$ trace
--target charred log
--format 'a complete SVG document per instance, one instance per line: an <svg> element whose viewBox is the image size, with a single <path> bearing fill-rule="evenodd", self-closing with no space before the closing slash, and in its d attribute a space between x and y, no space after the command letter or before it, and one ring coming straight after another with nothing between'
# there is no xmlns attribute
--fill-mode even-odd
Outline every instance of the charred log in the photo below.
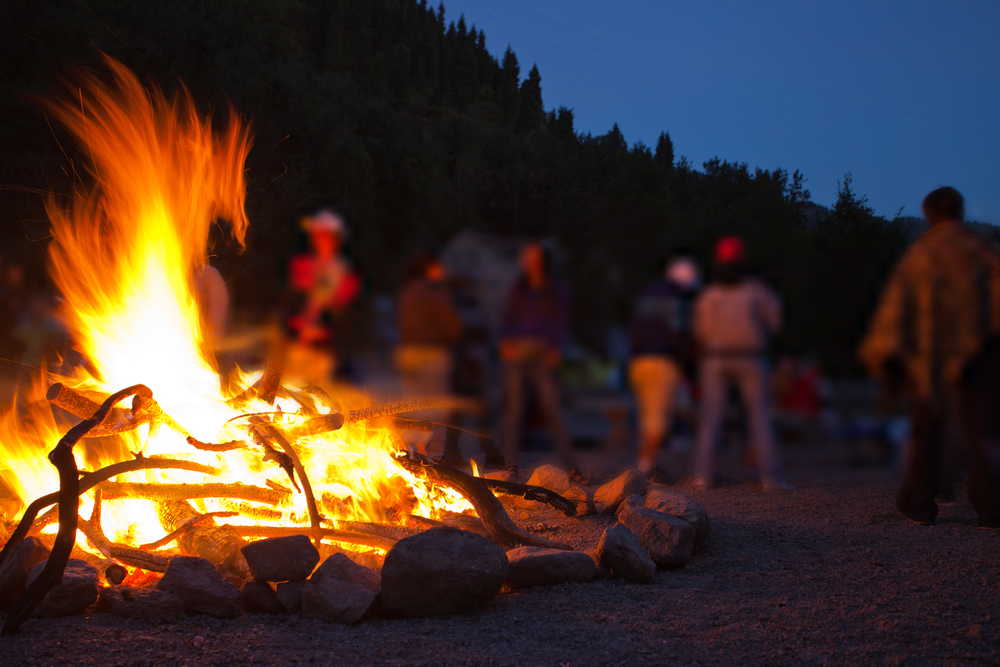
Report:
<svg viewBox="0 0 1000 667"><path fill-rule="evenodd" d="M455 469L439 465L428 465L405 458L397 458L396 462L411 472L426 478L433 482L453 488L471 503L489 535L490 539L506 549L522 546L532 546L570 550L570 546L535 535L518 527L510 518L499 501L481 478L477 478Z"/></svg>
<svg viewBox="0 0 1000 667"><path fill-rule="evenodd" d="M232 526L216 525L214 519L208 518L201 522L191 525L179 535L178 544L185 553L202 557L219 567L227 570L241 578L248 578L249 568L240 550L248 543ZM157 504L158 517L162 527L169 533L172 533L200 515L190 504L182 500L171 500Z"/></svg>
<svg viewBox="0 0 1000 667"><path fill-rule="evenodd" d="M104 482L99 486L106 500L129 498L155 501L184 500L208 498L231 498L251 501L271 505L278 505L288 500L288 494L268 488L236 483L216 483L194 484L111 482Z"/></svg>
<svg viewBox="0 0 1000 667"><path fill-rule="evenodd" d="M485 478L481 478L486 485L496 494L520 497L524 499L547 504L562 512L569 517L576 517L577 508L575 503L548 489L541 487Z"/></svg>

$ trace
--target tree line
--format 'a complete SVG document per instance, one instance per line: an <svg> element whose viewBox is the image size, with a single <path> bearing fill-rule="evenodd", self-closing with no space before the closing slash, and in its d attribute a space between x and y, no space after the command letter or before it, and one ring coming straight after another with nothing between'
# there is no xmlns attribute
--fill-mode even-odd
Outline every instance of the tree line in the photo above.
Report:
<svg viewBox="0 0 1000 667"><path fill-rule="evenodd" d="M627 323L635 294L673 252L687 252L707 263L715 239L735 233L745 237L756 268L785 296L788 326L778 345L785 351L816 356L835 372L853 370L854 349L886 273L907 242L906 224L877 215L846 176L830 209L813 203L802 173L757 168L716 158L698 167L676 154L667 130L653 146L628 142L616 124L603 135L577 132L571 108L545 109L539 68L524 68L511 48L498 57L487 51L484 31L421 0L190 0L123 3L112 0L39 0L31 4L5 0L0 6L0 64L3 80L0 179L5 209L0 225L4 252L42 266L47 229L38 191L71 192L63 136L49 125L29 96L55 94L58 80L81 66L99 69L101 51L125 63L139 75L170 91L182 80L208 112L232 105L253 123L256 144L248 161L249 251L242 256L219 246L215 263L233 280L234 302L249 312L277 299L282 259L294 249L297 216L311 204L325 201L342 205L351 219L353 256L373 292L394 292L402 267L417 248L439 246L464 228L502 236L554 237L567 252L566 272L574 287L575 333L580 342L600 351L610 325Z"/></svg>

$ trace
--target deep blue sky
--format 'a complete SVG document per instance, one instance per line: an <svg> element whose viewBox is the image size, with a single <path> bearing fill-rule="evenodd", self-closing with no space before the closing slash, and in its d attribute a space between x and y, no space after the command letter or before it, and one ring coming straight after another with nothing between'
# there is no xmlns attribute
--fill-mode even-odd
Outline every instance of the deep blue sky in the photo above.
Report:
<svg viewBox="0 0 1000 667"><path fill-rule="evenodd" d="M545 108L564 106L574 109L578 131L603 134L617 121L627 141L654 145L661 129L670 132L677 156L686 155L697 167L713 156L767 168L801 169L816 203L833 204L839 178L851 171L856 191L868 196L877 213L891 217L903 205L905 215L920 215L920 200L931 188L951 184L966 195L968 218L1000 224L1000 0L879 0L823 2L808 0L445 0L447 21L457 20L460 14L486 32L488 49L498 58L510 43L519 59L524 77L534 62L540 67Z"/></svg>

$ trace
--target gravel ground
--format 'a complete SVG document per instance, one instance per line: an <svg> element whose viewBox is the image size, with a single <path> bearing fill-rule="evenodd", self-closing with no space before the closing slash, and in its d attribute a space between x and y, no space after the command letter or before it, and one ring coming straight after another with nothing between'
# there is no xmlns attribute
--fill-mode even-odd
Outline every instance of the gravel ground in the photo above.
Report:
<svg viewBox="0 0 1000 667"><path fill-rule="evenodd" d="M754 483L736 483L699 494L683 482L675 486L706 505L713 531L705 549L683 570L658 572L654 584L644 586L610 581L529 589L502 595L479 613L459 617L419 620L372 619L350 628L290 617L245 616L230 622L195 616L175 625L125 620L101 613L78 617L29 621L18 636L0 638L4 665L232 665L236 664L409 665L547 665L551 667L622 664L929 664L1000 664L1000 534L976 529L974 513L963 496L955 507L944 507L936 527L915 526L896 514L892 502L897 476L890 471L801 464L788 469L798 490L777 496L765 496ZM582 548L590 548L612 520L598 516L569 521L548 510L516 509L510 511L518 522Z"/></svg>

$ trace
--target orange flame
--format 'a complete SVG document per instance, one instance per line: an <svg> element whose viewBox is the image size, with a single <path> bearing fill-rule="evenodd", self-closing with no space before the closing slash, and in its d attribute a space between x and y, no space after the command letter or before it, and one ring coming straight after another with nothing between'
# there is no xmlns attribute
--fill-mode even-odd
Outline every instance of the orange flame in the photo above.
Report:
<svg viewBox="0 0 1000 667"><path fill-rule="evenodd" d="M53 199L46 203L54 234L50 249L52 276L65 298L65 320L73 339L95 373L80 369L74 377L58 379L98 399L128 385L149 385L162 408L202 441L246 439L239 422L226 423L241 413L226 404L212 358L205 353L205 328L200 318L193 276L205 263L204 253L210 225L219 217L230 221L234 237L242 246L247 225L243 166L251 144L246 124L232 110L224 132L217 132L198 114L186 88L170 100L159 89L147 89L121 64L109 59L110 84L88 74L66 99L46 104L58 121L70 131L91 163L88 169L95 185L65 210ZM443 510L464 511L472 507L452 490L430 487L393 462L395 432L357 423L337 432L300 440L295 445L331 527L341 519L385 522L408 512L435 519ZM40 381L29 395L30 410L11 410L0 417L0 475L25 503L53 489L56 477L44 455L65 428L43 402L44 383ZM268 480L286 483L277 467L262 462L261 452L249 449L219 454L193 450L176 434L164 427L153 436L145 428L81 446L83 463L94 467L122 459L130 451L195 460L223 469L224 476L210 480L265 486ZM134 545L154 541L164 535L151 501L110 501L102 516L109 538ZM266 520L245 515L229 522L303 526L309 522L304 497L298 492ZM171 470L138 472L120 476L116 481L151 482L209 482L198 473ZM224 499L197 501L202 512L233 509ZM294 404L279 405L282 425L299 421ZM242 407L248 412L273 411L275 407L260 402ZM243 376L244 386L255 378Z"/></svg>

